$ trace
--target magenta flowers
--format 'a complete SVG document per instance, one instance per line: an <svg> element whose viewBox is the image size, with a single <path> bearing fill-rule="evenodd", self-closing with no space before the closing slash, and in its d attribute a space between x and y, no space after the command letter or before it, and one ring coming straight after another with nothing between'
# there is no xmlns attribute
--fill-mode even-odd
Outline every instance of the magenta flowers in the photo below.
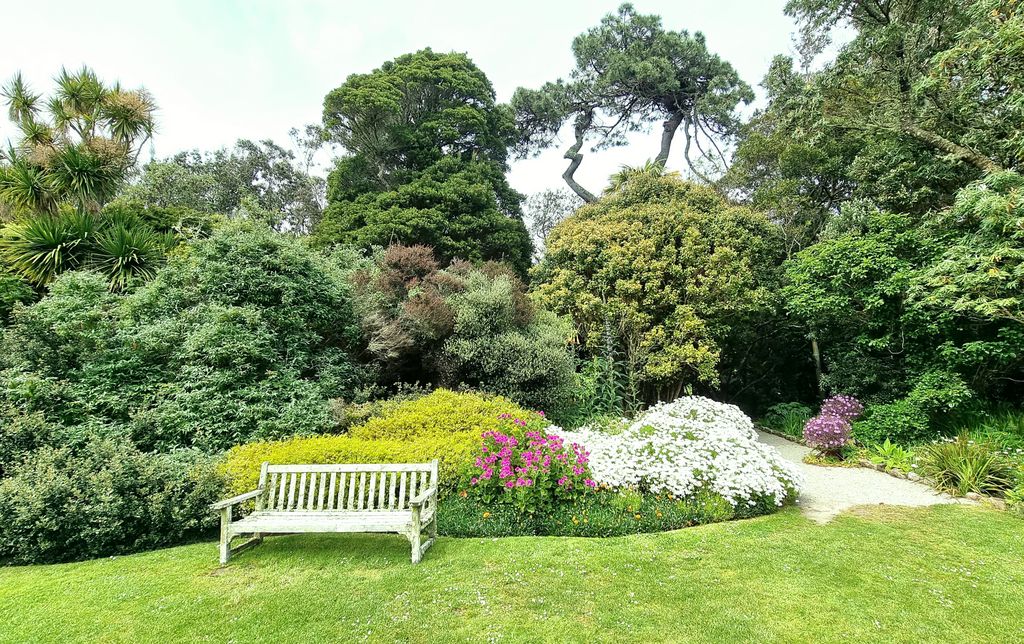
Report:
<svg viewBox="0 0 1024 644"><path fill-rule="evenodd" d="M585 448L575 443L566 444L561 437L528 427L542 425L502 414L499 418L508 422L506 431L484 431L479 455L475 458L469 481L469 492L489 502L513 502L523 510L536 511L553 502L576 496L597 485L589 476L588 459L589 455Z"/></svg>

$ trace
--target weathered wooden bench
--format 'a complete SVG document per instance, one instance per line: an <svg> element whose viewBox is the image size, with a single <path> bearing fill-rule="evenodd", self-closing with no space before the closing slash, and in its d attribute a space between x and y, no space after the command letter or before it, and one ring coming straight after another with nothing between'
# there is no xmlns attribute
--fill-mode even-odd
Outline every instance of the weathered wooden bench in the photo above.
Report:
<svg viewBox="0 0 1024 644"><path fill-rule="evenodd" d="M212 508L221 512L220 546L220 563L226 565L232 555L260 543L266 534L369 532L397 533L406 536L412 544L412 563L418 563L436 537L438 460L417 464L307 464L273 465L263 462L257 489L213 504ZM239 520L233 520L232 508L249 500L255 500L255 510ZM252 535L248 541L232 549L231 540L242 535ZM423 540L423 531L427 530L427 540Z"/></svg>

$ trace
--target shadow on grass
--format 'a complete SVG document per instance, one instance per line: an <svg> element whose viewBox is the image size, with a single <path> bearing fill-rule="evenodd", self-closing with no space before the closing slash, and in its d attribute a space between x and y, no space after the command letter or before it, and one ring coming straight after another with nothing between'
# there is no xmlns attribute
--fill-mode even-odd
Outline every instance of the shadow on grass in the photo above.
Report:
<svg viewBox="0 0 1024 644"><path fill-rule="evenodd" d="M270 535L265 537L262 544L233 556L227 568L237 565L295 564L332 566L337 565L378 566L383 567L405 563L411 565L411 545L404 536L389 534L345 534L304 534ZM433 548L424 556L424 562L433 552Z"/></svg>

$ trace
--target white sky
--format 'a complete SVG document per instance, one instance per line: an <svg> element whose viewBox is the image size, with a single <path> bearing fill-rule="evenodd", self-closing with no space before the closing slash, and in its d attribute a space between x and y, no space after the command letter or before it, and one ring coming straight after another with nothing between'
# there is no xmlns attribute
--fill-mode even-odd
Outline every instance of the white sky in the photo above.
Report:
<svg viewBox="0 0 1024 644"><path fill-rule="evenodd" d="M491 79L500 101L508 101L517 86L537 87L547 81L567 76L572 67L571 40L618 6L617 1L559 0L519 0L512 2L465 0L300 1L296 0L78 0L0 0L0 83L20 69L35 90L48 93L61 66L91 65L105 81L120 80L126 87L146 86L160 105L154 152L158 159L184 149L210 150L233 144L239 138L270 139L287 146L289 128L320 121L323 96L352 73L367 72L395 56L430 46L437 51L465 51ZM635 0L637 11L662 15L665 28L705 32L710 49L732 63L756 91L775 53L792 53L793 24L781 11L786 0ZM635 136L628 147L587 154L576 178L595 192L620 165L641 163L657 154L657 135ZM534 159L514 163L510 179L514 187L527 194L551 187L562 187L563 145ZM676 145L668 166L680 169L681 148ZM5 119L0 125L0 142L13 133Z"/></svg>

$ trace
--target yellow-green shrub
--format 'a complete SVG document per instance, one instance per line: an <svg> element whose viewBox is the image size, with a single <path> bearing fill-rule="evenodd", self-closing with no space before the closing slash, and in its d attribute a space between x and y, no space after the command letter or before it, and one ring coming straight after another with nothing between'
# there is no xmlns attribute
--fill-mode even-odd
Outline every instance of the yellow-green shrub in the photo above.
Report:
<svg viewBox="0 0 1024 644"><path fill-rule="evenodd" d="M392 410L351 429L348 435L297 437L286 440L250 443L232 448L227 454L222 466L233 494L255 489L261 464L265 461L276 464L301 463L381 463L426 462L436 458L440 461L440 487L450 489L458 482L460 470L472 461L473 455L479 448L482 432L500 427L499 415L505 413L524 418L528 412L501 397L439 390L426 396L402 402Z"/></svg>
<svg viewBox="0 0 1024 644"><path fill-rule="evenodd" d="M444 389L438 389L428 395L412 400L405 401L389 412L371 418L363 424L353 427L349 433L350 437L371 440L385 439L398 440L432 436L450 436L462 433L470 433L478 439L483 431L500 428L498 416L503 413L524 418L530 413L503 397L477 393L455 392Z"/></svg>

